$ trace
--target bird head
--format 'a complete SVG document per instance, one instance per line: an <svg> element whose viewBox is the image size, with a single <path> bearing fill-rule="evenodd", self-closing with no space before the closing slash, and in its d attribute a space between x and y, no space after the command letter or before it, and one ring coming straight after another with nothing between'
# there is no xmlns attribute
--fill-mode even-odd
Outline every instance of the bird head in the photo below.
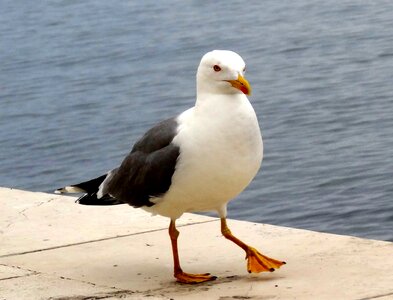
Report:
<svg viewBox="0 0 393 300"><path fill-rule="evenodd" d="M232 51L224 50L215 50L205 54L202 58L197 73L197 87L198 93L225 94L235 94L242 93L240 94L250 95L251 91L250 85L244 76L245 70L245 63L241 56Z"/></svg>

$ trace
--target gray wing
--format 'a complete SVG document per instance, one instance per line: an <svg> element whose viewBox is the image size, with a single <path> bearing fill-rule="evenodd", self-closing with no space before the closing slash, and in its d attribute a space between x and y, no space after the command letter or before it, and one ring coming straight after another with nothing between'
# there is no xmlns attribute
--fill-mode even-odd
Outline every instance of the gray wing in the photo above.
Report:
<svg viewBox="0 0 393 300"><path fill-rule="evenodd" d="M155 205L150 200L151 197L161 196L167 192L171 184L173 173L175 172L177 160L180 154L180 148L172 143L173 139L177 133L178 124L175 117L161 122L149 130L134 146L131 151L123 161L119 168L112 171L109 179L104 181L103 191L110 196L135 207L148 206Z"/></svg>

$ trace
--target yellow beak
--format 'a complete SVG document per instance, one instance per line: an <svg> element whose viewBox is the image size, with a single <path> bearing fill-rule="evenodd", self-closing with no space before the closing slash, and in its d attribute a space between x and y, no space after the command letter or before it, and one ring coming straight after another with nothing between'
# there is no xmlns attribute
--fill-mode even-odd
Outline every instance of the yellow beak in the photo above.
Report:
<svg viewBox="0 0 393 300"><path fill-rule="evenodd" d="M234 88L238 89L244 93L244 94L249 95L251 94L251 88L249 83L245 78L240 75L239 74L237 80L228 80L228 81Z"/></svg>

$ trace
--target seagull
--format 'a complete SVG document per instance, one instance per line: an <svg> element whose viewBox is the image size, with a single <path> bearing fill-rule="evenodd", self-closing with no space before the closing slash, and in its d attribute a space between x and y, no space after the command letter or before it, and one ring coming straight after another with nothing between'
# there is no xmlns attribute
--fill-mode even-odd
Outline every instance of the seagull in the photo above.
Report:
<svg viewBox="0 0 393 300"><path fill-rule="evenodd" d="M216 211L221 221L221 231L224 237L242 248L246 254L248 272L256 273L274 270L281 267L285 262L265 256L233 235L227 225L227 204L247 187L259 170L263 156L263 144L259 124L254 110L247 97L251 92L250 84L244 76L246 70L244 60L237 53L227 50L215 50L204 54L197 70L196 81L197 94L195 106L172 118L160 122L145 133L134 145L131 151L118 167L99 177L88 181L58 189L55 193L85 193L76 202L85 205L104 205L127 204L170 219L169 232L172 247L174 267L174 276L178 282L193 284L217 279L209 273L199 274L184 273L180 265L177 240L179 235L175 221L187 212Z"/></svg>

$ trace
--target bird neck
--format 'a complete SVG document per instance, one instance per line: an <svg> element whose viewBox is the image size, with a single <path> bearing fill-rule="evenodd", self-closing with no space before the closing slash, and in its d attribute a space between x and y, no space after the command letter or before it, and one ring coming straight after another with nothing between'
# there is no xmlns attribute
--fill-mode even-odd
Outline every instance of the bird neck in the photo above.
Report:
<svg viewBox="0 0 393 300"><path fill-rule="evenodd" d="M236 114L239 110L243 110L244 105L248 106L249 102L247 98L244 94L240 93L234 94L212 94L204 92L197 94L197 98L195 106L196 112L197 112L209 115L221 114L225 114L229 115Z"/></svg>

